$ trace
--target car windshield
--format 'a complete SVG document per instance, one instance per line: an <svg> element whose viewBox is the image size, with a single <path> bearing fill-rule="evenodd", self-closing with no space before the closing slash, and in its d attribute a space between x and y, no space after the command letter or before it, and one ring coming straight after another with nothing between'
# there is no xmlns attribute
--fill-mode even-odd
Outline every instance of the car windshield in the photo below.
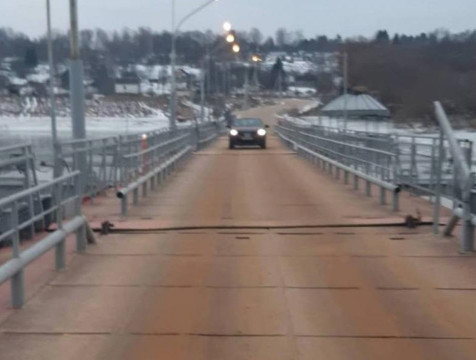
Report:
<svg viewBox="0 0 476 360"><path fill-rule="evenodd" d="M238 119L234 120L234 126L237 127L262 127L263 125L262 120L257 118L244 118L242 119Z"/></svg>

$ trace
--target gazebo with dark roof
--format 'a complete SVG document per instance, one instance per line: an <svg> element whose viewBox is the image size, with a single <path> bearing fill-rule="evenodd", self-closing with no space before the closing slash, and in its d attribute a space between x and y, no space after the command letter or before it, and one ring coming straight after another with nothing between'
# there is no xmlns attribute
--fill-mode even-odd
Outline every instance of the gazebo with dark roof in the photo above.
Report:
<svg viewBox="0 0 476 360"><path fill-rule="evenodd" d="M344 117L345 109L347 109L347 115L349 118L366 119L388 119L391 115L389 110L377 100L373 97L367 94L360 94L356 95L352 94L346 94L348 95L343 95L331 101L321 109L321 114L332 117Z"/></svg>

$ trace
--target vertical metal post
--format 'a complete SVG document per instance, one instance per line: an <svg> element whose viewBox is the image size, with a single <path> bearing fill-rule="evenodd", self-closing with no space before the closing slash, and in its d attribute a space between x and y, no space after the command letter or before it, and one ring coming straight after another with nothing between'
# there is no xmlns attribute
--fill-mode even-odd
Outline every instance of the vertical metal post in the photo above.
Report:
<svg viewBox="0 0 476 360"><path fill-rule="evenodd" d="M394 212L398 212L399 210L399 193L396 191L394 191L392 195L392 199L393 209Z"/></svg>
<svg viewBox="0 0 476 360"><path fill-rule="evenodd" d="M63 183L59 183L54 185L54 192L55 204L57 208L56 211L56 222L59 230L63 225L63 208L62 201ZM56 270L61 270L65 268L66 264L66 255L65 238L61 242L56 245L55 250L55 264Z"/></svg>
<svg viewBox="0 0 476 360"><path fill-rule="evenodd" d="M126 194L124 194L121 200L121 213L123 217L127 216L128 210L128 195Z"/></svg>
<svg viewBox="0 0 476 360"><path fill-rule="evenodd" d="M347 186L349 183L349 173L348 171L344 171L344 182Z"/></svg>
<svg viewBox="0 0 476 360"><path fill-rule="evenodd" d="M358 190L359 188L359 179L357 175L354 175L353 182L353 186L354 190Z"/></svg>
<svg viewBox="0 0 476 360"><path fill-rule="evenodd" d="M348 54L344 52L343 57L343 64L344 70L343 68L344 86L344 129L347 129L348 123L348 108L347 110L348 101L347 96L348 98Z"/></svg>
<svg viewBox="0 0 476 360"><path fill-rule="evenodd" d="M79 175L72 180L75 181L74 185L76 198L75 211L75 216L80 216L81 214L82 197L81 184L81 179ZM79 252L84 252L86 249L86 230L83 224L76 232L76 250Z"/></svg>
<svg viewBox="0 0 476 360"><path fill-rule="evenodd" d="M21 308L24 304L25 299L24 288L24 270L22 269L15 274L11 279L11 296L12 306L15 308ZM20 235L19 233L20 229L18 228L19 224L18 204L15 200L12 205L11 212L12 228L14 232L12 240L12 254L13 258L18 258L20 255Z"/></svg>
<svg viewBox="0 0 476 360"><path fill-rule="evenodd" d="M139 191L137 187L133 190L133 205L136 206L138 205L139 201Z"/></svg>
<svg viewBox="0 0 476 360"><path fill-rule="evenodd" d="M371 195L371 183L370 181L366 181L366 195L370 197Z"/></svg>
<svg viewBox="0 0 476 360"><path fill-rule="evenodd" d="M249 78L248 63L245 63L245 81L244 86L245 90L244 99L244 108L245 110L248 109L249 103L248 99L249 95Z"/></svg>
<svg viewBox="0 0 476 360"><path fill-rule="evenodd" d="M54 88L55 78L55 74L53 52L52 32L51 15L51 11L50 0L46 0L47 16L47 41L48 51L49 71L50 77L49 86L50 108L51 124L51 128L53 151L53 160L55 160L55 156L56 146L58 140L57 133L56 108L56 102ZM59 176L58 170L55 165L54 172L54 178Z"/></svg>
<svg viewBox="0 0 476 360"><path fill-rule="evenodd" d="M411 179L412 183L417 184L418 184L418 171L417 162L416 143L416 139L413 135L411 145Z"/></svg>
<svg viewBox="0 0 476 360"><path fill-rule="evenodd" d="M204 123L205 119L205 71L205 62L203 62L202 65L200 79L200 120L202 124Z"/></svg>
<svg viewBox="0 0 476 360"><path fill-rule="evenodd" d="M142 196L144 197L147 197L148 190L147 187L147 181L145 181L142 185L142 194L143 192Z"/></svg>
<svg viewBox="0 0 476 360"><path fill-rule="evenodd" d="M440 129L439 140L438 153L436 170L435 198L433 216L433 230L434 234L438 234L439 232L440 213L441 201L441 188L443 159L444 157L444 134L442 129Z"/></svg>
<svg viewBox="0 0 476 360"><path fill-rule="evenodd" d="M475 230L474 226L472 222L471 203L471 199L466 199L463 203L463 222L461 232L461 250L463 253L470 252L474 252L474 240Z"/></svg>
<svg viewBox="0 0 476 360"><path fill-rule="evenodd" d="M381 205L385 205L386 203L386 189L382 187L380 187L380 201Z"/></svg>
<svg viewBox="0 0 476 360"><path fill-rule="evenodd" d="M430 191L430 200L433 200L433 196L435 192L435 184L436 168L436 151L437 139L432 139L431 150L431 154L430 175L430 179L428 187Z"/></svg>
<svg viewBox="0 0 476 360"><path fill-rule="evenodd" d="M170 111L169 126L170 130L175 131L176 127L176 43L177 31L175 23L175 0L172 0L172 36L171 53L170 57L171 59L171 88L170 107Z"/></svg>
<svg viewBox="0 0 476 360"><path fill-rule="evenodd" d="M70 67L70 75L69 79L70 83L70 91L71 109L73 136L74 139L86 139L86 130L85 119L84 100L83 65L80 58L79 43L77 0L70 0L70 20L71 24L70 37L71 54ZM87 167L86 154L84 151L80 151L78 155L78 165L77 169L81 172L80 190L82 195L85 185L85 178L87 175Z"/></svg>

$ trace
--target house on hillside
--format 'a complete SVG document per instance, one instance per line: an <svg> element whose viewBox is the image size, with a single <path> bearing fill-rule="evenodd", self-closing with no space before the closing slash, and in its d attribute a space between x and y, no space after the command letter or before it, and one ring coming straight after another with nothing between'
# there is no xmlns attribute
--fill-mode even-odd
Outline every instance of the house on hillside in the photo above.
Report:
<svg viewBox="0 0 476 360"><path fill-rule="evenodd" d="M136 75L128 75L128 76L118 79L115 80L114 90L116 94L125 94L136 95L141 94L141 82L140 78Z"/></svg>
<svg viewBox="0 0 476 360"><path fill-rule="evenodd" d="M33 91L31 87L30 88L27 79L15 77L10 77L12 78L9 78L8 90L10 94L15 95L31 95Z"/></svg>

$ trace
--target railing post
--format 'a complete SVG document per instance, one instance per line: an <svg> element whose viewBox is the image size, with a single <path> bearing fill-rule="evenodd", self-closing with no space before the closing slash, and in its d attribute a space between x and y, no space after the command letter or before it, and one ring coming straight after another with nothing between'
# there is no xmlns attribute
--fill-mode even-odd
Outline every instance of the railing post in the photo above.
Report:
<svg viewBox="0 0 476 360"><path fill-rule="evenodd" d="M399 210L399 192L395 191L393 191L392 198L393 210L394 212L398 212Z"/></svg>
<svg viewBox="0 0 476 360"><path fill-rule="evenodd" d="M127 216L128 212L128 196L127 194L123 194L123 197L121 199L121 213L123 217Z"/></svg>
<svg viewBox="0 0 476 360"><path fill-rule="evenodd" d="M471 207L466 201L463 205L463 217L462 221L463 221L461 232L461 250L463 253L470 252L474 252L474 232L475 234L474 226L471 220L472 220Z"/></svg>
<svg viewBox="0 0 476 360"><path fill-rule="evenodd" d="M354 174L353 181L353 186L354 190L358 190L359 188L359 180L358 176Z"/></svg>
<svg viewBox="0 0 476 360"><path fill-rule="evenodd" d="M86 237L85 226L83 225L76 230L76 250L79 252L84 252L86 249ZM75 192L77 197L76 202L75 215L80 217L81 213L82 200L81 183L81 176L74 177L74 183L76 192Z"/></svg>
<svg viewBox="0 0 476 360"><path fill-rule="evenodd" d="M124 153L123 137L119 135L118 140L116 146L116 151L115 149L117 160L116 159L117 163L116 173L119 172L119 180L121 184L121 186L125 186L126 184L126 169L124 155L123 151Z"/></svg>
<svg viewBox="0 0 476 360"><path fill-rule="evenodd" d="M366 181L366 195L370 197L371 195L371 183L370 181Z"/></svg>
<svg viewBox="0 0 476 360"><path fill-rule="evenodd" d="M62 229L63 225L63 208L62 203L63 195L62 197L63 183L56 183L53 188L54 192L55 204L57 208L56 211L56 221L58 229ZM64 239L56 245L55 250L55 266L57 271L65 268L66 264L65 260L66 256L65 239Z"/></svg>
<svg viewBox="0 0 476 360"><path fill-rule="evenodd" d="M137 188L136 187L133 191L133 205L136 206L138 205L139 201L139 189Z"/></svg>
<svg viewBox="0 0 476 360"><path fill-rule="evenodd" d="M62 175L62 170L63 166L62 162L63 160L62 151L62 147L60 143L55 143L57 144L54 144L55 153L53 155L54 166L53 175L54 178L58 177Z"/></svg>
<svg viewBox="0 0 476 360"><path fill-rule="evenodd" d="M24 304L25 300L24 285L24 270L22 269L15 274L11 279L11 300L13 308L21 308ZM15 200L12 205L11 227L15 230L12 239L12 254L14 258L18 258L20 255L20 244L19 223L18 204Z"/></svg>
<svg viewBox="0 0 476 360"><path fill-rule="evenodd" d="M144 198L147 197L148 191L147 181L143 181L145 182L142 185L142 195Z"/></svg>
<svg viewBox="0 0 476 360"><path fill-rule="evenodd" d="M380 187L380 201L381 205L385 205L386 203L386 189L382 187Z"/></svg>
<svg viewBox="0 0 476 360"><path fill-rule="evenodd" d="M472 213L475 209L473 207L473 201L474 173L471 172L471 164L468 164L468 158L464 153L454 133L450 122L443 108L439 102L435 102L435 111L437 119L440 125L441 130L445 133L453 159L453 162L456 169L455 176L458 175L458 200L461 201L463 209L461 237L461 252L470 252L474 251L474 226L472 223ZM457 217L454 215L445 229L445 234L451 231L456 224Z"/></svg>
<svg viewBox="0 0 476 360"><path fill-rule="evenodd" d="M433 230L434 234L438 234L439 232L440 217L441 195L442 170L443 165L444 151L444 132L440 129L439 141L438 146L438 152L437 163L435 172L436 172L435 197L433 216Z"/></svg>

